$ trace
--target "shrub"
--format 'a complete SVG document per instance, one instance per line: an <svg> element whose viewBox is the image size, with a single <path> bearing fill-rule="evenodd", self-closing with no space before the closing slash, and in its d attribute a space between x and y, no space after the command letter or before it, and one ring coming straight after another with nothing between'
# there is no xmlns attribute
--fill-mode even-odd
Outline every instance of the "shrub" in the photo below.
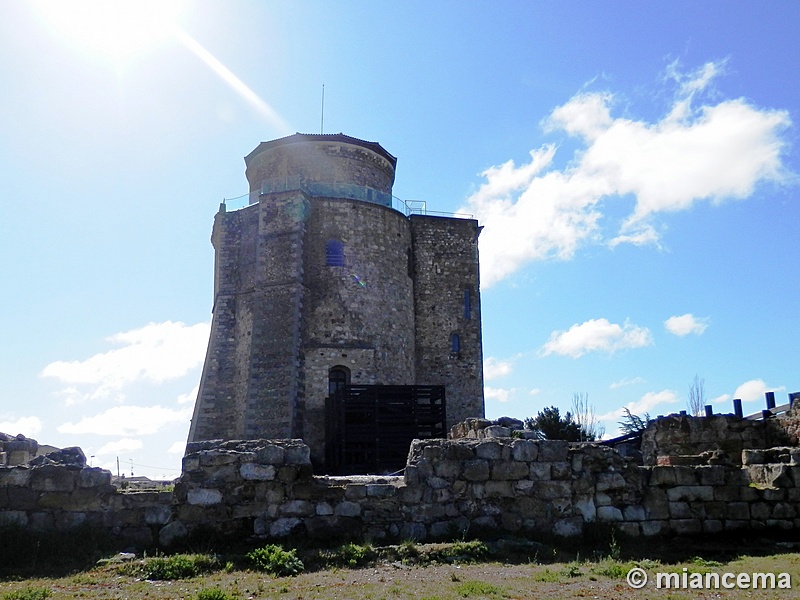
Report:
<svg viewBox="0 0 800 600"><path fill-rule="evenodd" d="M220 569L219 559L211 555L197 554L190 555L182 554L170 556L149 558L138 564L125 565L120 568L120 572L127 575L139 576L149 580L170 580L191 578Z"/></svg>
<svg viewBox="0 0 800 600"><path fill-rule="evenodd" d="M354 567L369 561L375 556L375 551L369 545L359 545L351 542L340 547L338 554L345 565L352 567Z"/></svg>
<svg viewBox="0 0 800 600"><path fill-rule="evenodd" d="M7 593L2 596L2 600L44 600L51 595L51 590L47 588L37 588L29 587L16 591Z"/></svg>
<svg viewBox="0 0 800 600"><path fill-rule="evenodd" d="M297 557L295 549L287 551L277 545L271 544L262 548L256 549L248 553L247 557L258 570L278 575L295 575L303 571L304 565L302 561Z"/></svg>

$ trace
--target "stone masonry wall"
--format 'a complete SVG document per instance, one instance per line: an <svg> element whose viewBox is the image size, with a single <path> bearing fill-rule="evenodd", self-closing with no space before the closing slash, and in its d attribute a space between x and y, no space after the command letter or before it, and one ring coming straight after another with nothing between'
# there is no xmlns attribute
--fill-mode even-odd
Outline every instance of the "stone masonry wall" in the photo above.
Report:
<svg viewBox="0 0 800 600"><path fill-rule="evenodd" d="M725 531L800 528L800 449L795 447L744 450L742 465L660 466L641 467L607 446L510 438L419 440L413 442L404 476L325 477L312 475L309 447L299 440L266 440L192 443L184 459L183 474L172 493L122 494L109 485L109 472L84 466L48 464L0 468L0 526L16 525L39 531L66 530L85 524L101 527L130 544L168 546L194 531L210 529L247 538L281 538L291 535L322 539L427 540L468 535L515 534L577 536L593 523L604 524L631 536L716 533Z"/></svg>

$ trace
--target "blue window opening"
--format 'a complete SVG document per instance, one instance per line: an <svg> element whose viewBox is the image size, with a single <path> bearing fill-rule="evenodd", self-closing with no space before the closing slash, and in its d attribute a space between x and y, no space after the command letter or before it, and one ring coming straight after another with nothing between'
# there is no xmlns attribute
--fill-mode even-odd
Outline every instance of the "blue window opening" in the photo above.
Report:
<svg viewBox="0 0 800 600"><path fill-rule="evenodd" d="M329 240L326 245L326 266L345 266L344 251L344 243L338 240Z"/></svg>
<svg viewBox="0 0 800 600"><path fill-rule="evenodd" d="M460 334L451 334L451 353L460 353Z"/></svg>

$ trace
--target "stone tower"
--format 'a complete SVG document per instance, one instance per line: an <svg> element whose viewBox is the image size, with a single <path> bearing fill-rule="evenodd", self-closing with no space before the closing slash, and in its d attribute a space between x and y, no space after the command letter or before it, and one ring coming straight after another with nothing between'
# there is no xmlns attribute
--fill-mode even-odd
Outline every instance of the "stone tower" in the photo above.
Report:
<svg viewBox="0 0 800 600"><path fill-rule="evenodd" d="M228 213L223 204L215 218L212 239L215 250L214 301L211 334L189 435L189 442L216 439L303 438L310 447L315 466L325 470L326 445L337 435L326 422L326 399L343 386L444 386L446 393L446 426L484 414L477 220L403 213L391 207L396 159L378 144L342 135L294 135L261 144L245 158L251 203L247 207Z"/></svg>

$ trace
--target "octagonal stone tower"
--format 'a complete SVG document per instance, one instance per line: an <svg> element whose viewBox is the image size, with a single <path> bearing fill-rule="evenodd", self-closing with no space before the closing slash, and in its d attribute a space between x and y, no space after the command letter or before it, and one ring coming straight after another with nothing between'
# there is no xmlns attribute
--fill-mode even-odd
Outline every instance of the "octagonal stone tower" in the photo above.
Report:
<svg viewBox="0 0 800 600"><path fill-rule="evenodd" d="M342 135L294 135L261 144L245 158L251 205L228 213L223 204L216 216L211 240L216 250L212 330L188 441L219 439L303 438L310 447L315 468L325 471L326 449L337 435L326 421L326 399L344 385L399 386L444 386L447 394L447 427L465 418L484 415L477 239L480 231L476 220L405 214L391 207L396 159L378 144Z"/></svg>

